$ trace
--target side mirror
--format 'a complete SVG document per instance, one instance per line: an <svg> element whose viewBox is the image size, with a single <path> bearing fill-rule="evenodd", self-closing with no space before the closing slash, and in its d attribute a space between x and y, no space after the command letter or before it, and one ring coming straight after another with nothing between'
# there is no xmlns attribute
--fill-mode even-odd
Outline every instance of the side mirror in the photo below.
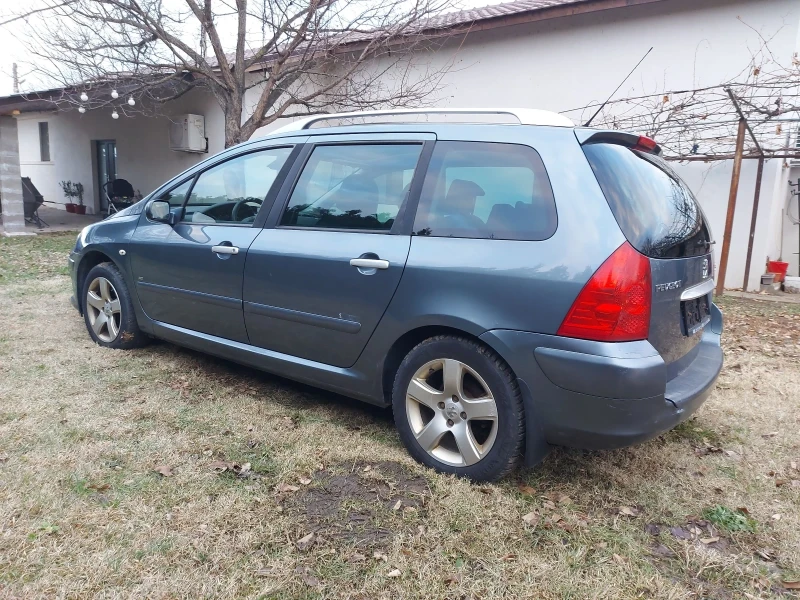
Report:
<svg viewBox="0 0 800 600"><path fill-rule="evenodd" d="M151 220L168 224L173 225L177 222L177 215L171 212L171 208L168 202L160 200L156 200L151 202L148 208L148 215Z"/></svg>

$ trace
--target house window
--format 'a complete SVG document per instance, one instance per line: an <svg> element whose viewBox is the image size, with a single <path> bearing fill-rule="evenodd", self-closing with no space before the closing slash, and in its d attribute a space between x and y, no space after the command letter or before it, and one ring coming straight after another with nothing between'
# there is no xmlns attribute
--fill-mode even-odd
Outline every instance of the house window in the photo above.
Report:
<svg viewBox="0 0 800 600"><path fill-rule="evenodd" d="M43 162L50 162L51 158L50 153L49 130L49 122L38 122L39 133L40 155L40 160Z"/></svg>

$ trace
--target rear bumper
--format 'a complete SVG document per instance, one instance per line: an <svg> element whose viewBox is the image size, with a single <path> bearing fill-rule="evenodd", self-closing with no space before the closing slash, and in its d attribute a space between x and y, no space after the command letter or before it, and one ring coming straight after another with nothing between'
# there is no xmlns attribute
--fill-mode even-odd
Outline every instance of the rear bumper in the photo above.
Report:
<svg viewBox="0 0 800 600"><path fill-rule="evenodd" d="M531 435L545 438L548 443L588 449L618 448L648 440L674 427L691 416L710 394L722 368L723 356L720 344L723 317L714 305L712 322L702 334L702 339L680 363L680 370L668 381L666 364L656 350L646 341L622 343L600 343L516 331L496 330L485 333L481 338L501 352L531 393L526 404L526 414Z"/></svg>

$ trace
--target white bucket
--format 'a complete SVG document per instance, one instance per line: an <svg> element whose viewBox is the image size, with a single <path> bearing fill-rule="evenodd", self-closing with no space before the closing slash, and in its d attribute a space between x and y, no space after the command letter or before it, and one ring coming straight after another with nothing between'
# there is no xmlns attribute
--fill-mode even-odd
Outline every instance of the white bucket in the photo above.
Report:
<svg viewBox="0 0 800 600"><path fill-rule="evenodd" d="M793 293L800 294L800 277L786 276L784 280L784 290L789 293Z"/></svg>

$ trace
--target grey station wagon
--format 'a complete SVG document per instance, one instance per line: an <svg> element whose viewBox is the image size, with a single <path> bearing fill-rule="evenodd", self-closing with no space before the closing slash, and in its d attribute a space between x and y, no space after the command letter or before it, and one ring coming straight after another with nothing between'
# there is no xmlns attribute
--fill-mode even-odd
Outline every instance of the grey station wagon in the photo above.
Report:
<svg viewBox="0 0 800 600"><path fill-rule="evenodd" d="M101 346L128 349L158 338L392 409L400 436L413 458L438 470L478 480L499 479L523 459L528 466L540 462L552 444L594 449L619 447L650 439L688 418L708 396L722 367L722 315L712 301L712 241L704 215L688 188L662 158L654 140L625 133L577 128L564 116L535 110L440 110L359 113L362 124L353 124L353 114L317 116L296 122L269 136L233 147L196 165L133 206L83 230L69 259L76 309L82 313L90 336ZM469 113L477 121L502 114L516 123L414 122L406 113Z"/></svg>

